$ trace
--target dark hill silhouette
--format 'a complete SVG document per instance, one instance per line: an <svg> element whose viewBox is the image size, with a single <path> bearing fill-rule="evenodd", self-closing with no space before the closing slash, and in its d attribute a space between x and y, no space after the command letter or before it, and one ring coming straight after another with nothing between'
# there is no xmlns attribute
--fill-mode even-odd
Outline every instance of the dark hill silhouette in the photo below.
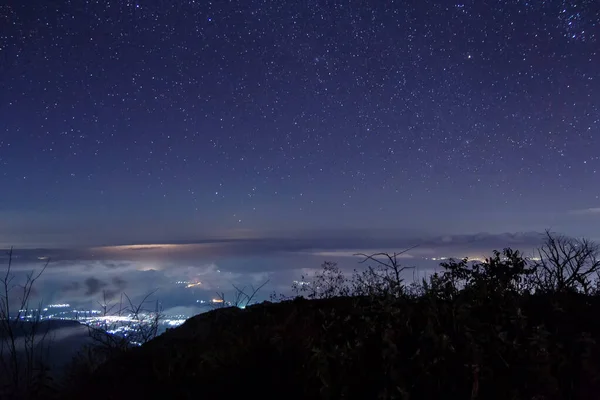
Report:
<svg viewBox="0 0 600 400"><path fill-rule="evenodd" d="M567 293L563 294L518 296L507 302L447 301L425 297L389 300L360 297L344 297L315 300L298 300L255 305L242 310L235 308L220 309L196 316L148 343L106 363L64 398L76 399L187 398L211 398L310 399L327 398L374 399L380 397L401 399L470 398L493 399L597 399L600 392L600 326L597 316L600 311L600 297Z"/></svg>

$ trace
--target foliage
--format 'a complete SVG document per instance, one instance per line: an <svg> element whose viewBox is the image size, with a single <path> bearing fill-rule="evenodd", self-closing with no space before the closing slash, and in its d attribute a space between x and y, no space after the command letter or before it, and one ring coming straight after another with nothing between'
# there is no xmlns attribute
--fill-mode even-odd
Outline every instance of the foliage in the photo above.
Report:
<svg viewBox="0 0 600 400"><path fill-rule="evenodd" d="M324 298L330 298L340 296L346 296L350 294L350 289L348 288L346 279L342 271L335 262L324 262L321 267L321 270L315 274L314 278L309 282L306 281L306 277L302 276L300 281L293 282L292 291L298 296L305 293L308 299Z"/></svg>
<svg viewBox="0 0 600 400"><path fill-rule="evenodd" d="M405 293L404 277L403 274L405 270L413 268L401 265L399 261L398 257L412 249L412 248L401 252L392 254L384 253L378 253L370 255L360 253L356 255L363 258L360 263L374 263L374 265L368 265L366 270L359 273L355 271L352 280L353 294L358 295L380 296L387 297L397 297Z"/></svg>

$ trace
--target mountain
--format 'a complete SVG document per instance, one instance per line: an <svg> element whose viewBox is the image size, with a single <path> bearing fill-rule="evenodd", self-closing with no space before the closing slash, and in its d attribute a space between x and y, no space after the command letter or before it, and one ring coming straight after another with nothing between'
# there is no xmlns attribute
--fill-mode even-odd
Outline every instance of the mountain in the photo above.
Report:
<svg viewBox="0 0 600 400"><path fill-rule="evenodd" d="M593 399L600 390L600 325L596 317L600 309L600 298L573 294L522 296L506 302L461 299L452 301L429 297L396 299L338 298L315 300L298 300L254 305L245 309L225 308L198 315L142 346L128 351L103 365L87 379L75 383L64 399L101 399L162 398L177 399L204 398L235 399L245 397L264 399L433 399L437 398L488 399Z"/></svg>

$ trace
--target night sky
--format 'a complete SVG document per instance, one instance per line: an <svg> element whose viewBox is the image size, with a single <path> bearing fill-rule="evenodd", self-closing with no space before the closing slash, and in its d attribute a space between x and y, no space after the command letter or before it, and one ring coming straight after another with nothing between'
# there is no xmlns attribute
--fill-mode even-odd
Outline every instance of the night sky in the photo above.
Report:
<svg viewBox="0 0 600 400"><path fill-rule="evenodd" d="M196 241L206 237L237 238L289 237L327 231L338 238L356 231L384 232L399 230L430 235L535 231L550 228L573 234L600 237L600 7L598 0L419 1L205 1L151 0L127 1L5 0L0 3L0 243L36 246Z"/></svg>

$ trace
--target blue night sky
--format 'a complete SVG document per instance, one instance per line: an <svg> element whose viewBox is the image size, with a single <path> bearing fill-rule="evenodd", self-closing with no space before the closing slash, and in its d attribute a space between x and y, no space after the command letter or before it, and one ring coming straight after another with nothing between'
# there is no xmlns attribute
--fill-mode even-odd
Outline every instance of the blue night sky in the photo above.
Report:
<svg viewBox="0 0 600 400"><path fill-rule="evenodd" d="M157 243L208 243L221 252L200 251L212 266L215 260L238 271L275 270L281 259L266 260L266 255L311 252L311 264L343 249L379 249L421 244L431 256L439 244L460 243L456 255L469 254L471 242L502 248L509 233L549 230L600 239L600 3L594 0L390 1L110 1L6 1L0 3L0 246L70 248ZM134 259L91 252L85 256L70 252L58 260ZM534 245L528 232L508 242Z"/></svg>

